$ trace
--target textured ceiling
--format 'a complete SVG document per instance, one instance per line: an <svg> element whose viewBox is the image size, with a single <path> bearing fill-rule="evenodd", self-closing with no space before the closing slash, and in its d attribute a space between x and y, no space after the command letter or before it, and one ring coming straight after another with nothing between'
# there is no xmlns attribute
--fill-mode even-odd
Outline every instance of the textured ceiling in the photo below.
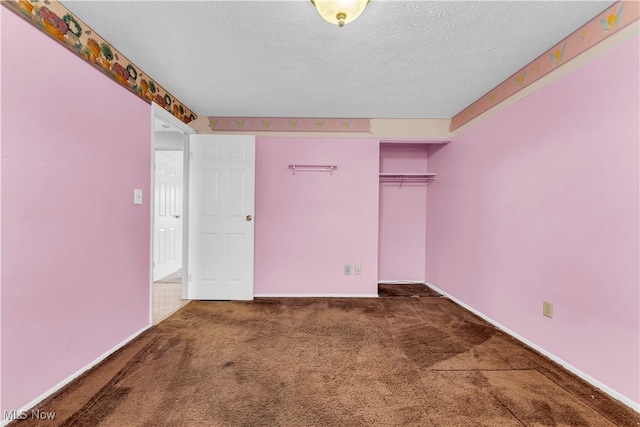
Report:
<svg viewBox="0 0 640 427"><path fill-rule="evenodd" d="M451 117L595 16L614 2L578 1L372 1L358 20L341 28L326 23L307 0L293 1L63 1L64 5L197 114L209 116L281 117L445 118Z"/></svg>

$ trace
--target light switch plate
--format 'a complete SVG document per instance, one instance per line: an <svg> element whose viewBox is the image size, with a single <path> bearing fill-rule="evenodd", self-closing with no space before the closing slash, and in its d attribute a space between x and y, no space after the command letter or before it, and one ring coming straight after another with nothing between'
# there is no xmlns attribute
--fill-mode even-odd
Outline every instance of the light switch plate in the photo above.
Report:
<svg viewBox="0 0 640 427"><path fill-rule="evenodd" d="M142 205L143 203L143 194L142 189L134 189L134 204L138 205Z"/></svg>

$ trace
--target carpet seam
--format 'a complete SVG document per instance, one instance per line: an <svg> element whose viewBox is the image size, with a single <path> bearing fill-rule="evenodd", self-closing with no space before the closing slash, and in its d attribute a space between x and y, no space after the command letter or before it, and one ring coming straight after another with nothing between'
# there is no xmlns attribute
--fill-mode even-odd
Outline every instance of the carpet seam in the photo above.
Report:
<svg viewBox="0 0 640 427"><path fill-rule="evenodd" d="M558 386L564 391L570 395L584 407L591 410L615 426L617 424L608 417L599 411L596 407L592 407L574 395L575 394L540 371L538 365L537 367L518 369L474 369L466 370L462 369L450 370L428 369L430 372L477 372L486 371L490 372L511 371L536 371L549 380ZM491 394L501 405L507 409L518 422L524 426L526 426L505 404L492 393ZM403 349L404 356L416 368L414 369L418 372L422 370L413 359L407 356ZM391 296L387 297L381 297L382 299L391 298L413 298L406 296ZM538 352L526 346L524 347L537 356L541 356ZM483 324L488 322L475 314L476 313L471 313L473 316L478 318ZM387 326L392 326L388 317L384 317ZM522 344L513 337L507 334L507 337L519 344ZM411 385L411 388L418 397L417 391ZM498 331L501 331L493 326L495 325L488 324ZM396 342L398 338L391 338ZM429 417L430 420L433 424L433 420ZM441 298L445 298L444 296L440 296ZM589 387L593 387L590 383Z"/></svg>
<svg viewBox="0 0 640 427"><path fill-rule="evenodd" d="M521 425L526 427L526 424L518 417L512 412L510 408L506 406L502 400L493 393L491 391L489 394L493 397L510 413Z"/></svg>
<svg viewBox="0 0 640 427"><path fill-rule="evenodd" d="M576 397L574 393L555 381L555 380L549 377L542 372L537 368L534 369L544 377L559 387L577 400L580 404L593 411L605 419L613 425L616 425L616 423L604 414L599 411L598 408L591 406L584 402L580 399ZM589 385L590 387L594 387L590 384Z"/></svg>
<svg viewBox="0 0 640 427"><path fill-rule="evenodd" d="M526 427L526 424L521 421L505 404L492 393L489 393L511 414L514 419L518 421L521 425ZM480 372L482 371L477 369L471 370L445 370L427 369L431 372ZM415 368L415 371L419 372L421 369L418 367L416 362L407 356L403 350L403 353L405 356ZM413 386L411 384L411 388L420 401L420 396ZM423 409L428 417L432 424L437 425L431 418L426 410ZM391 326L386 316L385 319L387 326ZM529 371L533 369L520 369L523 371ZM398 339L394 337L393 340L395 341Z"/></svg>
<svg viewBox="0 0 640 427"><path fill-rule="evenodd" d="M155 347L159 341L159 338L154 338L134 355L131 360L127 363L101 388L79 409L66 420L62 425L76 425L80 420L82 415L88 413L102 398L109 389L113 388L116 383L138 362L151 351L152 347Z"/></svg>

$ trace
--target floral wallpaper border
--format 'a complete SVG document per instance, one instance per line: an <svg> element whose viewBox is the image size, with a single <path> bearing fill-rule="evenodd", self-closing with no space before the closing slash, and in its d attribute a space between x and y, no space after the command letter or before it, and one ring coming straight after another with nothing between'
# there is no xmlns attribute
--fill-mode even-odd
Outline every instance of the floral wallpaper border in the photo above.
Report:
<svg viewBox="0 0 640 427"><path fill-rule="evenodd" d="M570 60L594 46L626 26L640 19L640 2L634 1L618 1L580 28L480 98L454 116L451 121L449 130L453 131L485 112L529 85L543 77Z"/></svg>
<svg viewBox="0 0 640 427"><path fill-rule="evenodd" d="M370 132L370 119L320 118L257 118L235 117L209 117L209 127L214 131L242 131L305 132Z"/></svg>
<svg viewBox="0 0 640 427"><path fill-rule="evenodd" d="M158 84L116 49L97 34L87 25L56 0L1 0L2 4L54 39L121 85L149 103L153 101L185 123L196 119L197 115Z"/></svg>

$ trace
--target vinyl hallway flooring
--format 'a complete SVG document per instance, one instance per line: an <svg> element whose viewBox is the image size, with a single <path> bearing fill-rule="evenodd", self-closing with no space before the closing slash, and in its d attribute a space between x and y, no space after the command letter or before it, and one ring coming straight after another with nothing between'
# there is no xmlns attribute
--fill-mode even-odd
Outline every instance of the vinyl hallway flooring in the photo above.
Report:
<svg viewBox="0 0 640 427"><path fill-rule="evenodd" d="M153 283L152 296L152 317L154 326L159 323L188 303L190 301L182 299L182 281L180 272L178 272Z"/></svg>

